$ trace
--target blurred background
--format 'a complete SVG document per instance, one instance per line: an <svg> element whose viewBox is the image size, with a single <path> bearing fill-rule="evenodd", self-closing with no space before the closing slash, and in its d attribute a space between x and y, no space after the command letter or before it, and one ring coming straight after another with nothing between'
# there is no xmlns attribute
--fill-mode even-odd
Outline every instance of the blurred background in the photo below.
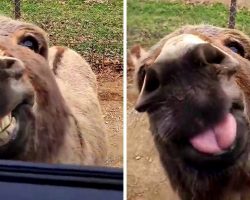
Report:
<svg viewBox="0 0 250 200"><path fill-rule="evenodd" d="M146 49L149 48L170 32L174 31L184 25L191 24L208 24L223 27L227 27L236 28L244 32L250 36L250 0L159 0L128 0L127 16L128 50L134 45L139 44ZM127 137L128 151L127 155L128 159L128 200L177 200L179 199L172 190L169 182L161 167L158 156L158 152L156 150L150 133L146 116L139 114L134 110L134 106L137 95L134 90L131 69L128 63L128 120Z"/></svg>
<svg viewBox="0 0 250 200"><path fill-rule="evenodd" d="M102 108L107 130L109 142L109 150L108 159L105 165L115 167L122 167L122 99L122 84L123 52L123 1L121 0L42 0L0 0L0 14L35 24L44 29L49 35L50 41L50 45L65 46L72 48L83 56L90 64L97 76L99 89L98 94Z"/></svg>
<svg viewBox="0 0 250 200"><path fill-rule="evenodd" d="M122 22L123 12L123 1L107 0L43 0L0 0L0 13L13 18L19 18L25 21L34 23L49 33L51 45L60 45L72 48L81 54L92 64L94 69L98 72L104 67L111 67L119 71L122 67L122 61L123 45L122 41L123 37L123 26Z"/></svg>
<svg viewBox="0 0 250 200"><path fill-rule="evenodd" d="M236 0L237 6L231 6L231 0L155 0L128 0L128 47L134 44L138 43L145 47L150 47L167 34L184 25L191 24L208 24L223 27L228 27L230 14L234 15L234 9L237 9L237 13L235 21L235 28L236 28L250 35L250 0ZM230 12L230 7L233 11ZM233 23L232 18L230 23Z"/></svg>

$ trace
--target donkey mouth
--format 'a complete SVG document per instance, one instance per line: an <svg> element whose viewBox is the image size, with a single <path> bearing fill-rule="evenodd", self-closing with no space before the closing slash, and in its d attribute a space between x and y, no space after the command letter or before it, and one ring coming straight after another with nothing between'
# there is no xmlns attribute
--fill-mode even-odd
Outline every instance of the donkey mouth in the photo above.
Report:
<svg viewBox="0 0 250 200"><path fill-rule="evenodd" d="M190 139L190 144L191 144L193 148L202 153L209 154L217 155L222 154L228 150L232 149L237 135L237 123L235 117L230 113L229 113L225 115L225 116L220 122L204 131L198 134Z"/></svg>
<svg viewBox="0 0 250 200"><path fill-rule="evenodd" d="M181 156L187 164L193 168L201 170L210 171L218 171L224 170L233 165L237 164L239 160L245 159L246 156L248 156L247 150L248 138L248 124L243 111L243 108L231 108L229 112L225 113L222 119L212 125L201 131L189 138L185 138L186 142L182 143L182 147L179 151Z"/></svg>
<svg viewBox="0 0 250 200"><path fill-rule="evenodd" d="M0 118L0 146L2 146L8 143L16 138L19 132L21 132L21 129L23 129L25 124L28 123L29 117L27 118L22 118L22 117L20 113L26 112L24 113L30 112L31 109L32 111L33 101L29 100L25 100L16 106L5 115Z"/></svg>

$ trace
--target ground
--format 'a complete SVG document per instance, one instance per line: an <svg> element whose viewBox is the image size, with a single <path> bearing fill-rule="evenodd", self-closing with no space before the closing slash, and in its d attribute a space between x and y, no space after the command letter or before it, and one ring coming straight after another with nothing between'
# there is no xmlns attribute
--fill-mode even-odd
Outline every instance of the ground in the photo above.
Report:
<svg viewBox="0 0 250 200"><path fill-rule="evenodd" d="M185 3L170 2L169 0L154 0L150 1L142 0L128 0L128 44L129 48L135 44L141 44L143 47L148 48L160 40L162 37L183 25L190 24L201 24L199 23L211 24L224 27L227 27L229 10L224 4L193 4L194 0L185 1ZM156 149L155 149L149 128L146 116L138 113L133 109L137 95L131 81L129 81L128 88L128 118L127 139L128 149L127 153L128 161L128 200L178 200L178 198L171 188L168 180L161 167ZM250 35L250 30L248 25L250 24L250 13L245 9L239 10L239 11L236 23L236 27L241 30ZM128 80L132 80L130 76Z"/></svg>
<svg viewBox="0 0 250 200"><path fill-rule="evenodd" d="M98 86L99 86L98 90L99 98L101 105L106 126L108 135L109 145L108 159L107 160L106 165L110 167L122 167L123 163L123 105L123 91L122 87L123 81L121 73L107 72L103 72L98 74Z"/></svg>
<svg viewBox="0 0 250 200"><path fill-rule="evenodd" d="M175 195L171 188L169 183L161 167L156 149L155 149L149 128L147 120L146 115L142 115L136 112L133 108L136 98L136 93L131 82L128 85L128 107L127 144L128 148L127 149L128 164L127 166L128 170L127 175L128 185L128 200L176 200L178 199Z"/></svg>

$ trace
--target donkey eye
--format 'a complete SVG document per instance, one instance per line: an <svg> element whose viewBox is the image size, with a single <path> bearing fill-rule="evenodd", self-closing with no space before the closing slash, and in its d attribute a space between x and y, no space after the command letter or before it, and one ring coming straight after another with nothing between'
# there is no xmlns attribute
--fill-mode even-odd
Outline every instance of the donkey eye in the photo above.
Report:
<svg viewBox="0 0 250 200"><path fill-rule="evenodd" d="M28 36L24 38L19 42L19 45L24 46L32 50L36 53L39 53L39 44L37 40L33 37L32 36Z"/></svg>
<svg viewBox="0 0 250 200"><path fill-rule="evenodd" d="M238 54L242 56L243 58L245 55L245 51L243 46L239 43L234 41L235 42L231 42L225 45L230 49L232 50L230 51L234 51L233 52Z"/></svg>
<svg viewBox="0 0 250 200"><path fill-rule="evenodd" d="M229 47L233 52L238 53L239 51L236 47L232 46L233 47Z"/></svg>

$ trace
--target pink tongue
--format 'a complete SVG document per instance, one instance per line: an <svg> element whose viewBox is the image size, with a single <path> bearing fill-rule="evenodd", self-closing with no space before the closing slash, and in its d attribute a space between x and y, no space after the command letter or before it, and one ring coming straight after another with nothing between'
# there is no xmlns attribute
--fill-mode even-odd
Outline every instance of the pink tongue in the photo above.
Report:
<svg viewBox="0 0 250 200"><path fill-rule="evenodd" d="M204 153L212 154L219 153L226 149L230 147L234 141L236 137L236 121L232 114L227 114L223 120L218 124L214 127L204 132L199 134L191 139L190 141L193 147L197 150Z"/></svg>

